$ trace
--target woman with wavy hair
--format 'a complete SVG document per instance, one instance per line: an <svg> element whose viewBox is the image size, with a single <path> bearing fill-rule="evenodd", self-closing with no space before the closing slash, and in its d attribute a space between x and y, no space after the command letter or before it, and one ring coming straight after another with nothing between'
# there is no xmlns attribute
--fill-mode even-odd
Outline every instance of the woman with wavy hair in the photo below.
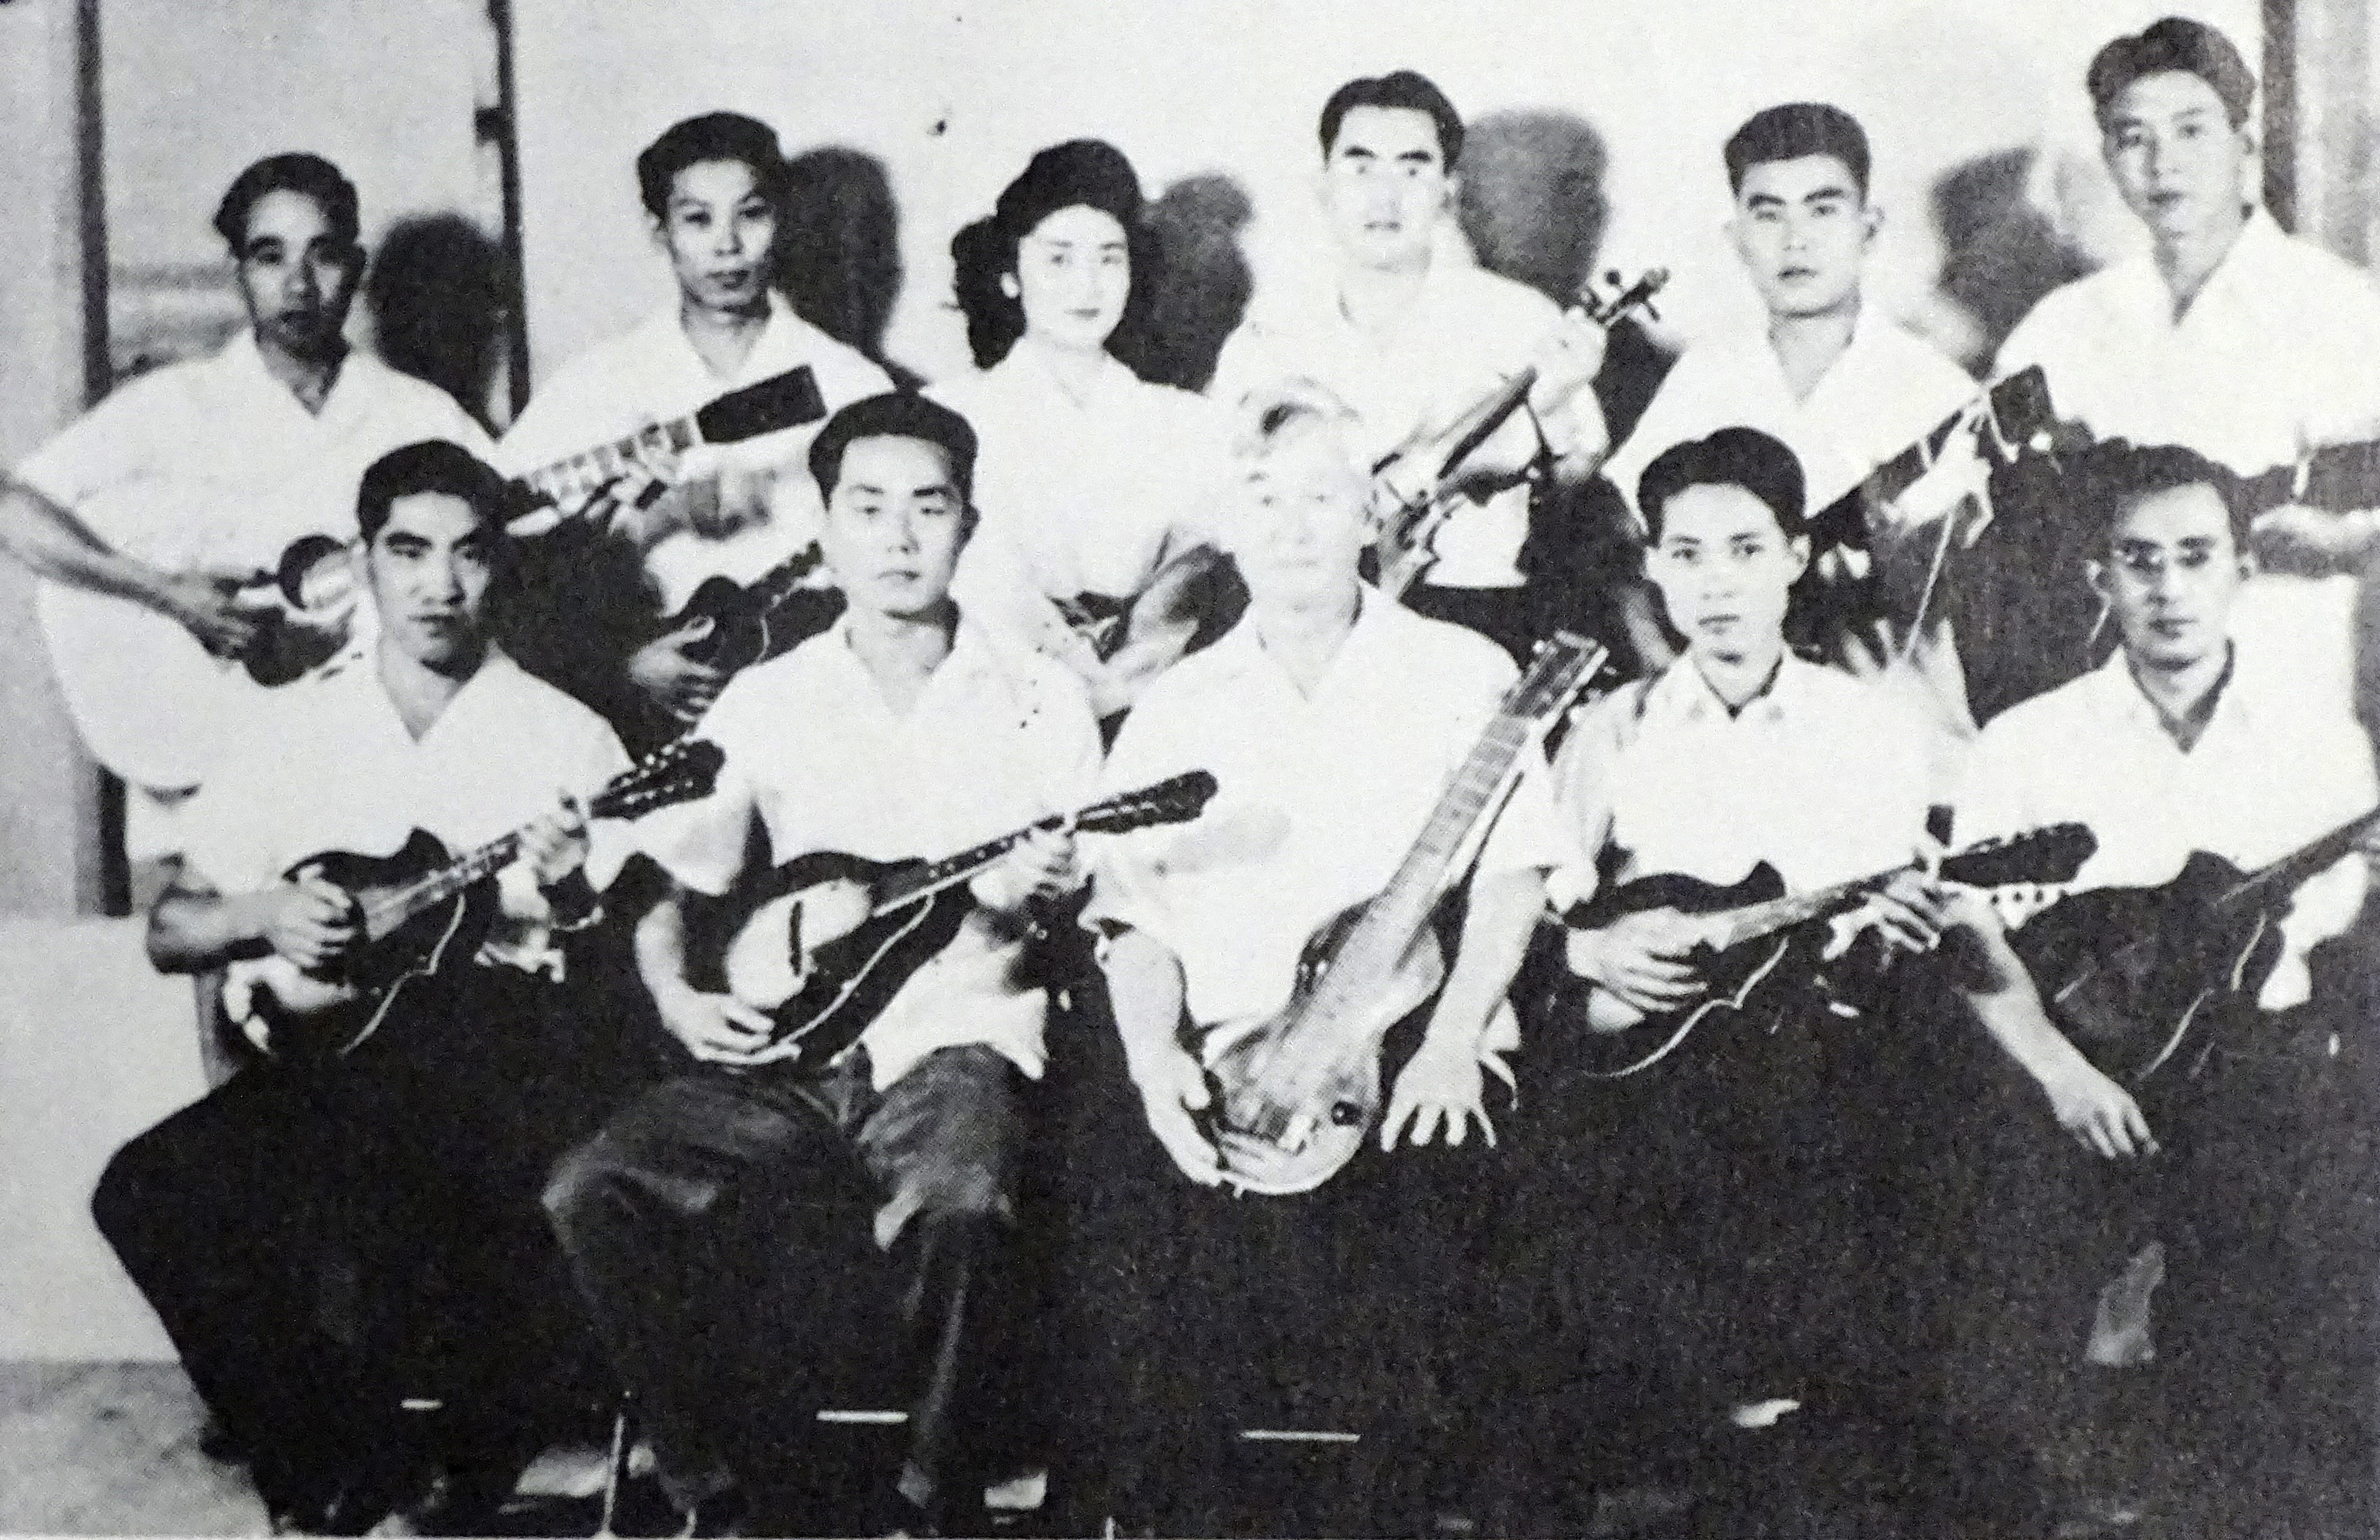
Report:
<svg viewBox="0 0 2380 1540"><path fill-rule="evenodd" d="M930 393L970 420L982 444L974 488L982 520L952 591L978 621L1081 672L1103 719L1126 709L1140 686L1181 656L1213 607L1219 564L1203 535L1205 506L1219 491L1228 432L1219 411L1198 396L1144 380L1130 364L1141 346L1157 261L1138 180L1127 158L1105 142L1081 139L1041 150L1001 195L991 215L963 229L953 242L956 293L978 370Z"/></svg>

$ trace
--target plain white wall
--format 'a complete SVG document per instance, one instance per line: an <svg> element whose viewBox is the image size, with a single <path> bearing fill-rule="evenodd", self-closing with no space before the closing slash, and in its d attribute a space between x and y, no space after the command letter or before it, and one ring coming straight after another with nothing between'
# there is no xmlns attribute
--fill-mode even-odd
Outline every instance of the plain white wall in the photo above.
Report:
<svg viewBox="0 0 2380 1540"><path fill-rule="evenodd" d="M963 333L949 302L949 236L982 212L1037 147L1075 136L1107 137L1132 156L1150 194L1190 173L1225 172L1251 193L1258 216L1245 241L1259 284L1287 277L1318 238L1310 190L1316 113L1342 79L1407 65L1435 77L1469 118L1512 107L1564 109L1595 125L1609 150L1608 264L1670 266L1677 276L1664 316L1687 337L1756 313L1717 228L1728 208L1718 145L1759 106L1796 99L1832 100L1863 118L1877 151L1876 191L1890 213L1876 272L1884 305L1905 317L1923 313L1937 260L1924 198L1934 177L1975 155L2023 146L2045 147L2042 198L2085 246L2105 256L2135 237L2107 193L2081 78L2090 55L2109 37L2173 9L2221 25L2257 64L2262 27L2254 0L879 0L865 6L758 0L613 0L599 8L565 0L522 0L516 5L528 306L536 366L542 371L646 312L669 292L635 202L634 152L675 118L717 107L748 112L773 124L790 152L830 143L865 151L886 163L900 206L906 284L886 347L930 377L964 366Z"/></svg>

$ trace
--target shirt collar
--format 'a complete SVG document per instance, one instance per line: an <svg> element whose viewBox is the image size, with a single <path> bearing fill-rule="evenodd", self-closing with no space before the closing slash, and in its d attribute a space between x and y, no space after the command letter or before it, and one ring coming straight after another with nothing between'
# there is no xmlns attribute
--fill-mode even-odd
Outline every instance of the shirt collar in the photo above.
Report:
<svg viewBox="0 0 2380 1540"><path fill-rule="evenodd" d="M2180 750L2167 729L2162 713L2142 688L2120 645L2109 659L2087 676L2106 710L2118 720L2156 736L2157 740ZM2246 673L2235 642L2231 662L2214 709L2196 743L2203 746L2221 724L2235 722L2252 730L2257 718L2252 691L2242 684Z"/></svg>
<svg viewBox="0 0 2380 1540"><path fill-rule="evenodd" d="M963 612L954 626L951 649L936 666L908 717L931 707L928 697L953 688L974 694L982 681L1000 673L995 647L980 627ZM843 688L858 692L889 717L892 711L875 680L852 647L852 621L846 612L826 635L832 644L823 649L830 667L840 678Z"/></svg>
<svg viewBox="0 0 2380 1540"><path fill-rule="evenodd" d="M675 293L646 321L644 329L649 338L678 361L679 367L714 391L744 380L779 372L809 355L812 335L820 334L790 307L777 290L767 290L768 319L738 370L722 382L702 358L686 332L682 320L682 300Z"/></svg>
<svg viewBox="0 0 2380 1540"><path fill-rule="evenodd" d="M1791 721L1808 695L1808 674L1816 668L1787 649L1766 690L1733 713L1708 683L1690 654L1679 658L1650 688L1645 704L1647 714L1676 724L1753 721L1772 723Z"/></svg>
<svg viewBox="0 0 2380 1540"><path fill-rule="evenodd" d="M225 345L218 357L225 374L242 392L274 402L277 406L315 421L331 422L345 415L360 389L358 380L378 363L360 348L349 344L319 413L309 410L294 391L274 375L263 358L252 327L242 329Z"/></svg>
<svg viewBox="0 0 2380 1540"><path fill-rule="evenodd" d="M1354 624L1326 669L1321 685L1324 692L1352 666L1359 672L1366 666L1366 660L1378 654L1393 660L1401 651L1397 637L1399 606L1384 599L1368 584L1359 585L1358 608ZM1229 679L1244 679L1260 673L1277 677L1298 695L1287 673L1266 650L1253 622L1245 616L1205 651L1208 667Z"/></svg>
<svg viewBox="0 0 2380 1540"><path fill-rule="evenodd" d="M500 715L510 715L502 703L526 675L493 640L489 641L480 666L442 709L426 732L418 740L409 733L380 674L377 648L364 649L325 677L325 684L351 691L365 709L382 722L392 741L409 746L424 746L454 731L454 724L480 714L484 700Z"/></svg>
<svg viewBox="0 0 2380 1540"><path fill-rule="evenodd" d="M997 379L1029 385L1038 403L1050 397L1069 404L1077 398L1072 382L1062 381L1043 348L1020 337L1006 357L986 372ZM1093 377L1087 399L1081 403L1087 409L1106 406L1121 400L1131 387L1139 383L1138 378L1111 353L1102 350L1099 367Z"/></svg>

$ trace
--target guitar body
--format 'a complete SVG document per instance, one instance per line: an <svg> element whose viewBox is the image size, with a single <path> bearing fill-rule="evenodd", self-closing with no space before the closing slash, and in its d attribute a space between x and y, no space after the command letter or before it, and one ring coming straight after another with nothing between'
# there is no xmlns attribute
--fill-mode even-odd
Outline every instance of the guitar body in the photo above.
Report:
<svg viewBox="0 0 2380 1540"><path fill-rule="evenodd" d="M91 758L128 782L165 791L198 785L226 747L245 734L252 714L273 689L302 676L345 646L348 635L344 613L323 626L298 623L270 599L257 606L266 621L263 641L242 661L215 658L181 624L131 600L43 581L36 585L36 609L61 692Z"/></svg>
<svg viewBox="0 0 2380 1540"><path fill-rule="evenodd" d="M2045 1002L2074 1044L2104 1073L2132 1088L2189 1073L2202 1060L2222 1002L2234 996L2252 1000L2279 958L2281 945L2273 913L2254 908L2226 916L2215 901L2241 879L2237 867L2210 854L2197 851L2172 882L2157 888L2104 889L2069 895L2011 933L2011 942L2044 993Z"/></svg>
<svg viewBox="0 0 2380 1540"><path fill-rule="evenodd" d="M266 1028L269 1049L276 1058L317 1063L347 1054L377 1032L406 988L453 965L468 964L495 916L497 902L493 883L481 882L367 940L333 973L306 973L279 956L234 964L236 976L249 980L254 1012ZM434 836L417 828L397 853L382 858L334 851L310 857L288 869L291 879L310 872L350 893L369 911L374 902L447 864L449 853Z"/></svg>
<svg viewBox="0 0 2380 1540"><path fill-rule="evenodd" d="M813 551L783 564L747 585L720 575L706 578L677 611L661 622L656 634L667 634L700 618L712 621L712 629L686 651L695 660L731 673L779 655L828 627L840 614L844 603L839 592L802 587L802 580L818 565L818 558Z"/></svg>
<svg viewBox="0 0 2380 1540"><path fill-rule="evenodd" d="M803 1040L800 1065L814 1072L861 1034L916 972L953 940L973 902L964 885L950 887L871 916L869 912L888 880L908 864L873 862L836 852L808 855L778 867L742 897L741 915L721 952L719 982L735 998L767 1012L776 1024L771 1041Z"/></svg>
<svg viewBox="0 0 2380 1540"><path fill-rule="evenodd" d="M1799 1013L1805 1001L1786 981L1809 978L1805 957L1818 928L1804 924L1750 940L1724 952L1698 948L1692 964L1707 984L1706 995L1685 1009L1645 1016L1571 971L1557 949L1547 971L1553 976L1539 1003L1536 1030L1559 1036L1560 1061L1573 1074L1605 1081L1634 1075L1671 1058L1693 1037L1706 1047L1743 1031L1773 1036ZM1786 890L1779 875L1764 861L1736 884L1722 887L1676 873L1646 877L1599 895L1584 909L1573 928L1598 928L1629 915L1667 909L1688 916L1730 911L1781 897Z"/></svg>
<svg viewBox="0 0 2380 1540"><path fill-rule="evenodd" d="M1275 1101L1263 1090L1268 1070L1288 1043L1314 1030L1307 1017L1342 945L1374 902L1369 900L1341 912L1311 937L1303 952L1291 1000L1281 1010L1250 1029L1228 1024L1214 1029L1232 1040L1208 1071L1219 1090L1209 1127L1231 1185L1244 1192L1272 1195L1300 1194L1318 1186L1345 1166L1378 1123L1384 1099L1380 1049L1390 1030L1430 1000L1445 976L1444 960L1434 934L1426 928L1402 960L1388 988L1375 993L1320 1073L1304 1077L1299 1093L1291 1102Z"/></svg>

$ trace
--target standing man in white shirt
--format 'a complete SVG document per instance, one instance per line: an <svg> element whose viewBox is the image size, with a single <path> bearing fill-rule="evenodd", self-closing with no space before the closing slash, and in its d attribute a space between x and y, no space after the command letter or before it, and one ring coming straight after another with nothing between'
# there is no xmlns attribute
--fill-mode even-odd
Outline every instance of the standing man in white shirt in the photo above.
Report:
<svg viewBox="0 0 2380 1540"><path fill-rule="evenodd" d="M2353 1344L2311 1338L2326 1279L2301 1208L2323 1180L2319 1128L2325 1100L2368 1049L2362 1001L2327 997L2311 950L2353 925L2367 890L2366 856L2355 853L2300 885L2278 916L2277 953L2253 999L2219 998L2203 1068L2178 1061L2136 1097L2086 1060L2042 1003L2063 978L2030 976L1990 926L1991 980L1977 997L1985 1028L2039 1095L2003 1122L1979 1254L1984 1260L1968 1370L1952 1386L2030 1440L2051 1445L2063 1426L2095 1293L2119 1262L2153 1239L2166 1243L2167 1281L2156 1296L2157 1358L2180 1378L2164 1397L2168 1437L2195 1455L2212 1504L2204 1533L2273 1534L2291 1499L2275 1487L2301 1451L2322 1448L2325 1413L2301 1388L2308 1369ZM2072 891L2170 883L2195 850L2252 872L2367 811L2380 794L2370 742L2347 710L2247 667L2230 626L2249 569L2228 472L2187 448L2108 445L2079 466L2084 507L2102 521L2089 580L2107 603L2122 646L2107 665L1996 717L1978 740L1955 819L1961 842L2070 819L2089 824L2099 842ZM2007 939L2026 951L2022 925Z"/></svg>
<svg viewBox="0 0 2380 1540"><path fill-rule="evenodd" d="M978 1491L1016 1413L1008 1384L1024 1353L1014 1258L1026 1082L1042 1076L1045 988L1024 976L1038 905L1079 885L1072 834L1037 834L972 881L976 906L951 942L909 978L851 1047L823 1063L788 1062L804 1040L771 1043L770 1016L733 995L698 990L687 922L743 875L756 822L773 863L827 851L882 861L941 858L1081 804L1096 778L1100 741L1079 677L1034 653L1004 653L949 601L948 586L971 527L972 431L954 412L913 394L864 399L832 417L809 450L826 512L822 549L850 606L833 628L733 680L701 729L726 752L718 790L703 802L656 815L639 841L674 883L638 926L638 964L665 1025L698 1062L625 1110L556 1170L545 1204L622 1376L645 1407L668 1497L699 1532L722 1533L748 1499L730 1454L740 1409L723 1403L707 1342L735 1302L684 1288L686 1260L727 1195L761 1182L801 1182L830 1162L859 1165L879 1194L873 1237L894 1258L911 1364L907 1462L880 1490L887 1528L967 1518L966 1495ZM802 1237L777 1235L776 1245L798 1253Z"/></svg>
<svg viewBox="0 0 2380 1540"><path fill-rule="evenodd" d="M1609 446L1600 407L1588 386L1602 362L1604 333L1524 285L1434 254L1455 194L1463 121L1440 89L1416 72L1402 70L1342 85L1320 115L1320 199L1335 246L1330 281L1318 291L1261 295L1222 349L1208 393L1230 408L1253 393L1303 378L1325 386L1355 412L1354 455L1368 467L1414 437L1440 430L1526 365L1539 370L1525 412L1510 420L1466 464L1516 472L1544 452L1560 476L1581 480ZM1571 620L1570 596L1528 584L1531 497L1525 485L1459 507L1435 537L1436 562L1404 600L1416 612L1465 624L1523 659L1531 642Z"/></svg>
<svg viewBox="0 0 2380 1540"><path fill-rule="evenodd" d="M1207 1124L1216 1058L1289 1000L1306 939L1331 916L1385 888L1516 674L1512 661L1476 636L1386 602L1356 576L1368 529L1357 423L1317 392L1249 401L1239 491L1218 527L1251 593L1246 613L1227 635L1156 679L1123 723L1105 774L1115 787L1205 769L1220 789L1196 824L1105 838L1087 923L1099 930L1116 1029L1070 1046L1062 1164L1067 1193L1059 1405L1066 1432L1060 1496L1091 1529L1105 1516L1175 1533L1217 1533L1232 1436L1245 1426L1357 1430L1398 1461L1437 1466L1477 1447L1462 1422L1477 1365L1468 1248L1499 1196L1486 1083L1513 1042L1505 998L1543 902L1543 871L1552 859L1541 756L1525 747L1512 796L1484 838L1445 987L1391 1034L1384 1054L1394 1082L1380 1125L1346 1168L1306 1194L1232 1197ZM1257 1513L1261 1534L1312 1525L1317 1514ZM1348 1517L1367 1529L1414 1519L1403 1513ZM1461 1466L1433 1473L1460 1488Z"/></svg>
<svg viewBox="0 0 2380 1540"><path fill-rule="evenodd" d="M656 248L667 258L675 286L670 299L637 328L579 354L539 389L499 445L501 467L516 476L695 410L721 395L798 367L808 367L828 411L892 387L883 368L797 315L773 285L786 168L773 130L743 115L715 112L676 123L638 156L636 179ZM747 585L811 548L818 537L820 508L802 460L818 430L803 426L715 448L700 446L643 470L670 483L669 491L638 507L642 485L599 491L584 514L528 546L536 617L523 640L529 666L591 703L631 739L667 735L698 719L726 680L722 672L686 654L702 637L701 622L657 636L657 621L678 611L705 579L716 576ZM831 618L832 604L810 603L812 624Z"/></svg>
<svg viewBox="0 0 2380 1540"><path fill-rule="evenodd" d="M484 450L483 431L448 395L348 346L343 331L364 266L356 188L334 166L310 153L269 156L245 168L225 191L212 223L227 246L249 325L212 357L165 366L125 384L0 479L0 547L53 583L122 599L180 624L212 653L235 658L268 642L264 608L227 579L273 572L289 543L308 536L353 539L358 482L366 467L403 444L438 439ZM143 793L129 808L134 856L171 854L178 842L158 810L199 786L224 735L204 728L147 742L137 727L144 709L171 711L185 702L88 702L130 729L125 753L94 743L100 758ZM71 660L56 660L71 704L79 704Z"/></svg>
<svg viewBox="0 0 2380 1540"><path fill-rule="evenodd" d="M1996 366L2002 374L2040 364L2060 416L2082 420L2098 438L2187 446L2244 477L2293 464L2313 448L2380 438L2380 297L2370 276L2306 240L2290 237L2251 197L2247 179L2257 148L2249 119L2257 82L2230 40L2203 22L2169 17L2102 48L2086 77L2108 170L2125 203L2147 228L2151 249L2052 292L2039 302L2002 346ZM2244 655L2265 653L2280 667L2344 696L2351 671L2345 634L2354 585L2342 576L2372 540L2374 515L2288 507L2263 515L2252 542L2268 571L2251 584L2233 619Z"/></svg>
<svg viewBox="0 0 2380 1540"><path fill-rule="evenodd" d="M1634 430L1603 470L1633 508L1637 482L1653 460L1671 447L1730 426L1752 427L1784 443L1801 462L1811 517L1828 507L1978 394L1975 382L1943 355L1866 302L1864 269L1886 213L1870 197L1871 149L1864 130L1852 115L1830 104L1797 102L1754 114L1728 140L1722 152L1734 201L1730 237L1767 312L1761 328L1708 339L1689 348L1670 371ZM1949 765L1973 730L1954 660L1929 643L1912 655L1922 661L1915 676L1895 678L1938 724L1929 746L1947 796ZM1842 624L1862 625L1861 605L1840 552L1820 550L1801 587L1792 627L1797 641L1840 643ZM1864 647L1845 655L1863 661Z"/></svg>
<svg viewBox="0 0 2380 1540"><path fill-rule="evenodd" d="M273 955L306 970L334 965L363 941L356 897L321 877L284 875L319 852L392 855L419 828L458 854L526 825L519 858L499 875L500 913L478 952L408 988L376 1030L348 1055L317 1066L285 1057L261 1061L129 1143L111 1160L91 1204L98 1226L160 1316L200 1393L241 1448L274 1522L310 1533L361 1533L413 1491L420 1452L405 1448L398 1396L440 1394L481 1428L485 1466L461 1484L492 1502L535 1449L529 1411L560 1388L552 1290L560 1266L535 1204L548 1165L635 1083L634 1018L602 997L593 923L625 849L556 795L589 796L627 763L614 737L590 711L521 671L490 645L483 621L503 566L503 479L459 446L434 442L396 450L363 473L358 506L365 577L382 621L372 649L334 672L290 686L190 807L188 858L149 917L148 950L159 968L187 973ZM342 1256L358 1262L361 1343L336 1339L319 1323L322 1269ZM463 1348L427 1385L399 1368L434 1343ZM493 1522L492 1507L467 1521L466 1534Z"/></svg>

